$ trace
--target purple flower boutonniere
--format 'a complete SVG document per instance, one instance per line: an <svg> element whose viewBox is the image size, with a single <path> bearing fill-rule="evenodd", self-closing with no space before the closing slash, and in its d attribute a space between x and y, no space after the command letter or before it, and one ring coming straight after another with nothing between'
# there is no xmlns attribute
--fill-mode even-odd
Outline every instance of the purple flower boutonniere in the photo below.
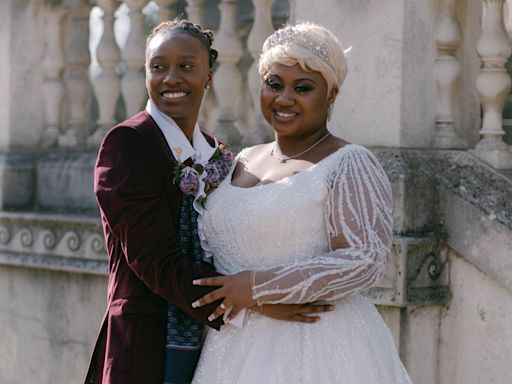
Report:
<svg viewBox="0 0 512 384"><path fill-rule="evenodd" d="M184 162L177 161L174 169L173 182L178 185L180 189L184 194L194 196L196 201L200 203L203 208L206 201L206 196L220 185L220 184L228 174L234 158L229 146L224 144L219 144L212 156L206 164L196 163L190 159ZM174 148L177 154L181 155L181 148Z"/></svg>

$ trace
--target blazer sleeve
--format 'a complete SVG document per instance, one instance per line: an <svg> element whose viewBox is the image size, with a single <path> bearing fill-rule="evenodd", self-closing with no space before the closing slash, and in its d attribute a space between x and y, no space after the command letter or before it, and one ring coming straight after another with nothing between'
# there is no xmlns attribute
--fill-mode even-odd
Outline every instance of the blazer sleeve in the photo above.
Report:
<svg viewBox="0 0 512 384"><path fill-rule="evenodd" d="M162 180L162 166L157 161L162 161L148 140L134 128L121 126L110 131L102 142L97 159L94 184L97 201L111 232L117 237L121 245L122 251L128 265L139 279L152 291L167 301L179 307L190 316L211 327L218 329L222 323L220 319L210 323L207 319L219 303L217 302L202 308L193 309L190 304L213 289L209 287L200 287L192 285L192 280L201 277L219 275L205 263L195 263L182 257L179 247L178 234L172 217L168 200Z"/></svg>

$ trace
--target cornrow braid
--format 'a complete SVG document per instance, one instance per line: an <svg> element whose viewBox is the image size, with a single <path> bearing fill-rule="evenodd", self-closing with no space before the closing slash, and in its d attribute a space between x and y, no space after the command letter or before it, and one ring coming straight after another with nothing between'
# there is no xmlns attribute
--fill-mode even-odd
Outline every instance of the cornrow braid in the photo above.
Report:
<svg viewBox="0 0 512 384"><path fill-rule="evenodd" d="M162 22L152 29L146 40L146 48L152 39L158 34L176 31L186 33L200 40L203 46L208 50L209 60L209 67L212 68L215 63L218 56L217 50L213 49L212 46L214 39L212 30L203 30L201 26L184 19L176 19Z"/></svg>

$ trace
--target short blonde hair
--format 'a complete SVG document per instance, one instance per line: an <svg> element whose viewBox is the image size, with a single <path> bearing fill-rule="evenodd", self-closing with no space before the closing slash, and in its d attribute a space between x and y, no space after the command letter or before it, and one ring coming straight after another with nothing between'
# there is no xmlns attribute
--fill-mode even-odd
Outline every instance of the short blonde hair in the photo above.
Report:
<svg viewBox="0 0 512 384"><path fill-rule="evenodd" d="M328 96L333 88L340 88L345 78L348 69L343 50L341 44L334 34L322 26L309 22L303 22L295 25L287 25L275 32L266 39L259 60L258 68L260 76L264 76L273 64L277 63L289 66L299 64L303 70L319 72L326 81Z"/></svg>

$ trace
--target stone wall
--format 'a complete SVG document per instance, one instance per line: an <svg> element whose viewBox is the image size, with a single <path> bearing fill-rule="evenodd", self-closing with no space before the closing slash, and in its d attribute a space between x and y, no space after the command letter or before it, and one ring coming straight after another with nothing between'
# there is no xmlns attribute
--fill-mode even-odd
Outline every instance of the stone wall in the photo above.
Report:
<svg viewBox="0 0 512 384"><path fill-rule="evenodd" d="M504 384L510 382L512 375L512 327L512 291L499 284L490 276L485 274L463 258L453 253L450 258L452 301L442 310L441 333L439 343L439 384L476 384L487 383ZM509 252L509 266L511 257Z"/></svg>
<svg viewBox="0 0 512 384"><path fill-rule="evenodd" d="M85 377L85 372L105 308L106 298L106 277L82 273L60 272L29 268L25 266L13 267L2 265L0 269L0 361L0 384L22 384L39 383L43 384L70 383L81 383Z"/></svg>

